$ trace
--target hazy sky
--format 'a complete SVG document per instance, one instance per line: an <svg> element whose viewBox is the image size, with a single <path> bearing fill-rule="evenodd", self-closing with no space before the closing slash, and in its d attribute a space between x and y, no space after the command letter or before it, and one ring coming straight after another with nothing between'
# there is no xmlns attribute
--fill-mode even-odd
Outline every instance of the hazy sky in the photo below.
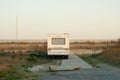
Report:
<svg viewBox="0 0 120 80"><path fill-rule="evenodd" d="M0 0L0 39L15 39L16 25L16 16L18 16L18 35L19 39L46 39L47 37L47 33L69 33L71 37L71 38L84 39L115 39L120 38L120 0Z"/></svg>

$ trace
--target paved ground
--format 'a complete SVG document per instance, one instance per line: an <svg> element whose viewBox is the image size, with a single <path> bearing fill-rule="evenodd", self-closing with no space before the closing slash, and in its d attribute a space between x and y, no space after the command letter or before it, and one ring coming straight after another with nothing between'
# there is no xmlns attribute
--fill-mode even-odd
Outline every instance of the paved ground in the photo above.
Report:
<svg viewBox="0 0 120 80"><path fill-rule="evenodd" d="M92 66L91 66L83 60L76 55L74 54L70 54L69 57L70 58L66 60L62 60L61 66L72 66L70 67L79 66L81 68L92 68Z"/></svg>
<svg viewBox="0 0 120 80"><path fill-rule="evenodd" d="M61 64L56 66L50 66L50 70L53 71L64 71L69 70L67 71L72 70L74 70L82 68L92 68L92 66L91 66L79 57L78 56L74 54L70 54L69 57L69 59L67 59L59 61L57 62L61 62Z"/></svg>
<svg viewBox="0 0 120 80"><path fill-rule="evenodd" d="M60 72L58 72L54 74L53 73L45 75L41 77L41 80L59 80L57 79L64 80L120 80L120 70L116 70L104 68L105 69L97 68L88 68L90 69L85 68L83 69L82 69L75 71Z"/></svg>
<svg viewBox="0 0 120 80"><path fill-rule="evenodd" d="M69 58L69 60L74 60L72 61L77 60L78 61L76 64L76 61L75 62L75 64L73 61L72 63L74 63L76 66L77 64L78 63L82 68L79 70L71 71L67 71L53 72L47 72L47 74L45 74L39 78L41 79L39 80L60 80L58 79L63 80L120 80L120 70L119 68L107 67L108 66L104 65L106 67L96 68L91 68L92 67L91 66L87 64L87 63L77 56L71 55ZM89 66L90 68L86 68L85 66L81 66L79 63L80 62L84 64L85 62L85 65ZM71 64L70 62L66 63L66 61L62 61L64 62L60 65L64 65ZM100 65L103 66L103 65L104 64Z"/></svg>

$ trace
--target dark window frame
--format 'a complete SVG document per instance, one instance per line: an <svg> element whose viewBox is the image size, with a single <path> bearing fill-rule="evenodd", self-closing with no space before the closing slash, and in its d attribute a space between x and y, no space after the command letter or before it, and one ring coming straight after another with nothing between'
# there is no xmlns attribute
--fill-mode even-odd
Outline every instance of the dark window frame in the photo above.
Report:
<svg viewBox="0 0 120 80"><path fill-rule="evenodd" d="M65 38L52 38L51 41L52 45L65 45L65 44ZM59 43L61 39L62 40L64 41L63 43ZM55 40L55 39L59 42L55 42L52 40Z"/></svg>

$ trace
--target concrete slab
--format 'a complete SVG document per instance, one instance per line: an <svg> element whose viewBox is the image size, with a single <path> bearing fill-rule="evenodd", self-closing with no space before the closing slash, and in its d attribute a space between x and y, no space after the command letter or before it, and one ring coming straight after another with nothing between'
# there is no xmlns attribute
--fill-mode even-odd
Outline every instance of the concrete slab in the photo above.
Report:
<svg viewBox="0 0 120 80"><path fill-rule="evenodd" d="M69 59L67 60L62 60L61 66L70 66L84 68L92 68L92 66L87 63L79 57L78 56L74 54L70 54L69 57Z"/></svg>
<svg viewBox="0 0 120 80"><path fill-rule="evenodd" d="M51 66L48 68L52 71L62 71L73 70L77 70L81 68L92 68L92 66L91 66L79 57L78 56L74 54L70 54L69 57L69 59L63 60L61 61L61 65L59 66Z"/></svg>
<svg viewBox="0 0 120 80"><path fill-rule="evenodd" d="M68 71L79 70L81 68L78 66L73 66L75 67L71 66L50 66L49 69L51 71Z"/></svg>
<svg viewBox="0 0 120 80"><path fill-rule="evenodd" d="M77 60L63 60L61 66L69 66L74 67L87 68L93 68L91 66L81 59Z"/></svg>

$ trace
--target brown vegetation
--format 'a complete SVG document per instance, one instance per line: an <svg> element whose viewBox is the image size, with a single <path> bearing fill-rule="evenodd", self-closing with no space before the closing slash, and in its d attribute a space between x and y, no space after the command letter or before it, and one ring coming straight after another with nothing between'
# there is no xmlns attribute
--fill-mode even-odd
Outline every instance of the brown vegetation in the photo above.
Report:
<svg viewBox="0 0 120 80"><path fill-rule="evenodd" d="M40 64L39 65L49 62L50 61L45 59L45 54L46 54L45 52L33 51L31 52L29 53L31 54L16 54L12 52L0 52L0 80L10 80L8 79L13 80L19 80L23 79L28 75L30 74L31 73L29 73L26 71L24 70L27 69L29 67L36 65ZM30 78L32 78L32 76L27 77ZM35 76L37 74L32 74L33 75ZM26 78L25 80L30 80ZM19 76L19 79L18 78Z"/></svg>
<svg viewBox="0 0 120 80"><path fill-rule="evenodd" d="M46 43L38 44L28 44L30 43L26 44L21 44L23 43L19 44L0 44L0 51L3 52L8 52L21 53L25 53L29 51L33 51L37 50L38 51L47 51L47 44Z"/></svg>
<svg viewBox="0 0 120 80"><path fill-rule="evenodd" d="M120 66L120 48L112 48L105 50L99 57L104 61L114 65L116 65Z"/></svg>
<svg viewBox="0 0 120 80"><path fill-rule="evenodd" d="M1 64L0 67L0 72L5 72L6 73L9 69L9 65L5 64Z"/></svg>
<svg viewBox="0 0 120 80"><path fill-rule="evenodd" d="M116 65L116 64L120 66L120 39L117 40L119 41L117 41L115 46L108 48L104 51L100 57L106 61L108 62Z"/></svg>
<svg viewBox="0 0 120 80"><path fill-rule="evenodd" d="M70 43L70 48L71 50L78 49L105 49L109 47L116 46L116 42L94 42L88 41L86 42L74 42Z"/></svg>
<svg viewBox="0 0 120 80"><path fill-rule="evenodd" d="M25 53L29 51L35 51L33 50L42 51L47 51L47 42L39 42L41 41L37 42L28 42L20 41L22 42L18 41L20 42L0 42L0 51L3 52L10 52L21 53ZM119 39L116 41L110 41L100 42L90 41L80 42L74 41L76 42L70 42L70 48L71 50L84 49L105 49L109 47L116 46L120 40ZM120 47L119 44L118 47Z"/></svg>
<svg viewBox="0 0 120 80"><path fill-rule="evenodd" d="M78 55L90 64L94 66L95 68L96 66L99 62L99 60L101 64L101 62L110 64L116 66L120 66L120 39L117 40L119 41L112 41L108 44L110 45L105 47L107 48L104 48L103 52L99 54L95 54L83 55ZM114 45L109 44L111 43L114 43Z"/></svg>

